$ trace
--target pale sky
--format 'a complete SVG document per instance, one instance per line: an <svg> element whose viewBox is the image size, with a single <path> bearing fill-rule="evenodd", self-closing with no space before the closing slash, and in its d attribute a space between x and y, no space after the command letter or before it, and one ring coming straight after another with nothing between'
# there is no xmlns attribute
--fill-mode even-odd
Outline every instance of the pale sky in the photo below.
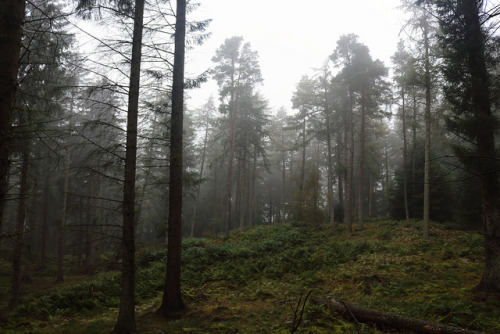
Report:
<svg viewBox="0 0 500 334"><path fill-rule="evenodd" d="M296 85L303 75L312 75L315 68L320 68L336 47L336 43L341 35L353 33L358 35L360 41L369 47L373 58L382 60L386 66L390 66L390 57L395 52L402 23L399 0L283 0L198 0L202 4L190 18L213 19L208 29L213 35L204 45L188 52L185 74L192 76L199 73L213 65L211 61L216 49L223 44L225 39L235 36L242 36L245 42L249 42L253 50L259 52L259 59L264 82L259 89L263 96L269 100L270 107L275 110L283 106L291 113L291 98ZM211 94L217 100L218 96L216 84L211 80L200 89L190 91L188 105L192 109L204 104Z"/></svg>

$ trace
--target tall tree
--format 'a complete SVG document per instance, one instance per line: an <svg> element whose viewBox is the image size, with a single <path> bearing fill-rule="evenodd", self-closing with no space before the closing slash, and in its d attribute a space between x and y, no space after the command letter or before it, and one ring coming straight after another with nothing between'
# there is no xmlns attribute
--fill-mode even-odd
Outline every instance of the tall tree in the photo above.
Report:
<svg viewBox="0 0 500 334"><path fill-rule="evenodd" d="M402 152L403 150L403 192L406 221L409 221L410 217L408 198L408 186L407 171L408 165L407 161L408 153L407 126L406 119L407 121L407 85L409 73L411 70L409 65L411 65L410 60L410 54L405 49L404 43L401 40L398 44L398 49L392 58L392 60L395 66L395 81L399 88L399 96L401 104L400 108L401 112L402 127L403 145Z"/></svg>
<svg viewBox="0 0 500 334"><path fill-rule="evenodd" d="M13 268L11 290L11 296L9 300L8 307L9 310L13 310L18 304L19 300L21 265L21 260L25 223L27 199L28 176L29 160L29 152L27 149L22 155L21 180L19 194L19 202L17 210L16 223L16 234L17 236L14 243L13 254Z"/></svg>
<svg viewBox="0 0 500 334"><path fill-rule="evenodd" d="M2 231L2 225L4 208L8 186L7 182L8 178L10 148L12 135L11 130L13 114L13 109L16 93L22 34L22 27L25 14L25 0L5 0L0 3L0 50L4 50L0 54L0 234Z"/></svg>
<svg viewBox="0 0 500 334"><path fill-rule="evenodd" d="M67 224L68 200L69 179L70 169L70 162L71 156L69 148L65 148L65 158L64 156L65 164L64 171L65 171L62 206L61 215L58 225L57 258L57 267L56 282L60 283L64 281L63 272L64 244L65 246L65 229Z"/></svg>
<svg viewBox="0 0 500 334"><path fill-rule="evenodd" d="M432 97L434 76L433 71L433 65L431 61L433 44L432 36L436 25L433 19L431 1L425 0L414 1L410 0L403 0L403 6L407 12L411 13L411 18L405 27L410 27L413 32L417 31L420 38L418 42L422 51L421 57L423 61L423 87L425 94L425 107L424 114L425 130L424 153L424 178L423 182L424 186L423 203L423 238L427 240L429 236L430 205L431 181L431 133L433 101Z"/></svg>
<svg viewBox="0 0 500 334"><path fill-rule="evenodd" d="M135 200L136 195L135 191L137 144L137 131L139 99L141 60L142 53L143 17L145 0L136 0L134 12L134 24L132 44L132 53L130 67L130 77L128 97L127 126L125 169L123 199L122 247L122 273L121 286L120 307L117 322L114 328L114 333L132 333L136 332L135 312L135 241L136 223Z"/></svg>
<svg viewBox="0 0 500 334"><path fill-rule="evenodd" d="M346 86L349 99L348 114L348 128L349 138L348 143L349 151L347 179L347 198L345 208L345 220L350 231L352 223L351 218L354 196L354 179L355 131L358 130L359 135L357 157L358 168L357 201L359 227L363 229L363 223L365 195L364 187L365 161L365 152L367 132L367 123L379 113L379 107L385 86L383 79L387 71L381 61L372 59L368 48L359 42L357 35L346 35L341 37L337 43L337 47L330 57L341 70L336 79ZM359 126L355 127L354 113L359 115Z"/></svg>
<svg viewBox="0 0 500 334"><path fill-rule="evenodd" d="M255 207L255 198L254 194L259 158L263 157L264 166L267 166L266 150L263 138L267 137L264 124L268 121L264 112L267 107L267 103L260 95L253 92L253 89L244 89L240 98L240 105L237 126L236 145L235 150L237 164L236 175L236 198L235 213L239 220L239 227L241 231L246 225L251 226L254 215ZM244 47L244 55L250 51Z"/></svg>
<svg viewBox="0 0 500 334"><path fill-rule="evenodd" d="M364 216L364 200L366 195L365 188L366 146L367 131L368 125L371 119L376 117L379 112L379 104L385 88L385 84L382 79L386 75L387 71L381 61L372 59L366 46L362 45L357 48L354 57L352 66L349 72L352 77L350 78L353 89L357 93L360 117L359 133L358 170L357 201L359 228L363 230Z"/></svg>
<svg viewBox="0 0 500 334"><path fill-rule="evenodd" d="M234 37L225 41L224 45L219 48L216 52L216 56L211 61L221 62L220 69L215 75L221 89L221 99L225 96L229 95L228 107L229 117L229 142L228 165L226 188L223 221L226 235L228 238L231 224L231 204L232 182L232 177L234 154L236 138L236 117L238 105L239 93L237 86L239 77L237 71L237 64L239 56L239 49L242 41L242 37ZM224 71L224 69L229 69Z"/></svg>
<svg viewBox="0 0 500 334"><path fill-rule="evenodd" d="M424 41L424 66L425 72L424 76L425 94L425 142L424 159L425 163L424 168L424 196L423 219L423 236L425 240L429 240L429 223L430 201L430 163L431 157L430 153L431 147L431 89L430 58L429 26L428 19L428 14L425 10L422 21L422 30Z"/></svg>
<svg viewBox="0 0 500 334"><path fill-rule="evenodd" d="M289 151L295 139L295 132L287 131L287 125L288 117L284 108L285 107L281 107L274 116L269 126L270 141L271 153L269 151L271 168L270 173L267 175L269 179L265 179L264 183L271 186L266 189L269 191L269 217L267 221L281 223L287 216L287 212L288 192L289 186L287 181L288 167L290 163L289 158Z"/></svg>
<svg viewBox="0 0 500 334"><path fill-rule="evenodd" d="M230 235L229 234L231 223L232 194L233 180L233 165L235 154L237 135L237 126L240 116L240 111L243 101L243 97L250 97L256 84L262 81L260 69L257 58L257 54L251 50L250 44L246 43L242 47L243 37L233 37L225 40L224 44L217 49L215 56L211 59L216 65L213 70L213 76L219 85L221 105L221 111L228 114L229 126L229 134L227 158L227 177L223 219L223 223L226 236Z"/></svg>
<svg viewBox="0 0 500 334"><path fill-rule="evenodd" d="M348 98L347 115L345 118L345 135L346 155L345 159L346 171L346 182L344 208L344 220L348 228L349 232L352 232L353 206L354 184L353 186L354 168L354 106L354 89L351 80L352 79L349 73L349 69L352 65L355 53L359 46L356 35L343 35L337 42L337 46L330 58L337 67L342 67L341 71L337 76L337 80L345 86Z"/></svg>
<svg viewBox="0 0 500 334"><path fill-rule="evenodd" d="M172 87L172 107L171 126L170 149L170 172L169 195L168 236L168 246L166 279L162 303L158 312L165 316L183 309L184 305L182 300L181 285L181 253L182 231L182 193L183 161L183 119L184 97L184 70L185 48L186 18L186 0L177 0L177 9L175 29L175 40L174 63Z"/></svg>
<svg viewBox="0 0 500 334"><path fill-rule="evenodd" d="M207 153L207 147L208 143L210 126L210 122L213 112L215 108L213 98L211 97L203 107L202 106L201 125L204 131L203 138L203 142L201 150L201 158L199 175L196 187L197 187L192 219L191 221L190 238L194 236L196 218L200 196L201 185L203 178Z"/></svg>
<svg viewBox="0 0 500 334"><path fill-rule="evenodd" d="M22 38L23 44L21 57L19 61L18 81L19 81L16 97L16 106L14 116L14 130L13 153L22 157L20 181L20 192L18 198L17 224L16 229L19 240L14 244L13 257L14 273L12 283L12 296L10 305L15 306L19 289L19 269L23 245L22 239L25 228L28 224L35 224L27 215L28 208L37 206L36 196L30 196L28 184L28 166L33 158L42 160L43 155L36 151L40 148L39 141L40 137L34 134L45 132L54 117L60 117L63 112L63 101L67 90L65 86L74 84L71 71L69 71L67 62L72 55L68 50L73 40L72 35L68 34L64 29L65 24L59 19L61 10L59 6L51 2L35 0L28 4L24 33ZM34 168L30 179L36 179L38 169ZM36 212L34 207L31 212Z"/></svg>
<svg viewBox="0 0 500 334"><path fill-rule="evenodd" d="M323 72L323 76L319 77L323 98L323 110L325 126L325 137L327 148L326 154L327 166L327 180L328 222L334 225L335 219L334 207L335 209L333 188L334 180L333 157L332 137L333 131L333 105L331 101L331 94L332 86L330 82L332 79L326 64Z"/></svg>
<svg viewBox="0 0 500 334"><path fill-rule="evenodd" d="M448 124L451 130L465 140L455 148L458 156L462 158L470 172L478 177L481 186L482 200L482 214L485 245L485 269L480 283L476 286L475 291L500 293L500 218L499 169L498 156L495 146L495 134L499 131L498 120L493 114L491 107L491 79L488 70L486 47L487 40L485 32L488 15L484 11L485 3L481 0L462 0L452 1L436 0L439 12L443 43L445 52L445 68L444 73L448 82L445 91L448 100L453 107L454 115L449 120Z"/></svg>
<svg viewBox="0 0 500 334"><path fill-rule="evenodd" d="M292 128L300 133L297 139L296 148L300 148L301 152L301 161L297 192L294 194L295 200L292 204L296 218L299 221L311 220L305 214L307 198L306 189L306 172L313 170L306 167L307 148L311 141L316 135L312 130L313 119L317 117L318 101L316 81L304 75L298 84L292 98L293 107L299 111L294 118L295 123Z"/></svg>

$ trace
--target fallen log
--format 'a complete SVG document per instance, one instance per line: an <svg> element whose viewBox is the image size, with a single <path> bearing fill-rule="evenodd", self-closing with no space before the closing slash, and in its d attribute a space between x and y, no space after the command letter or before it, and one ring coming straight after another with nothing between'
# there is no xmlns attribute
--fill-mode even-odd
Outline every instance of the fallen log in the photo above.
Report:
<svg viewBox="0 0 500 334"><path fill-rule="evenodd" d="M418 319L409 317L395 315L357 306L352 304L348 304L341 300L332 299L328 300L323 300L315 299L310 301L318 305L320 304L327 305L332 309L340 314L345 318L357 324L364 323L374 325L378 328L384 330L394 329L402 332L409 333L436 334L481 334L482 332L436 323L432 323Z"/></svg>

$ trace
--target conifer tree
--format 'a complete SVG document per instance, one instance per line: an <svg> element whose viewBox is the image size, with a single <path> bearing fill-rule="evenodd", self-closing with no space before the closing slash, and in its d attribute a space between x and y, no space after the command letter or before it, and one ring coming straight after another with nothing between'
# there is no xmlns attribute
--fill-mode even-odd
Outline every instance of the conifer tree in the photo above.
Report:
<svg viewBox="0 0 500 334"><path fill-rule="evenodd" d="M158 311L162 315L167 316L174 312L178 312L184 308L181 290L181 253L182 231L182 222L183 150L183 119L184 97L184 72L185 50L186 20L186 0L177 0L175 32L175 45L172 90L172 106L170 148L169 204L168 227L168 246L166 278L162 303Z"/></svg>
<svg viewBox="0 0 500 334"><path fill-rule="evenodd" d="M441 39L445 50L445 62L444 73L447 80L445 91L448 102L452 105L454 114L448 121L449 129L460 137L465 139L455 149L457 156L461 157L469 172L477 177L481 186L482 200L482 214L485 245L485 268L482 278L475 291L500 293L500 187L498 177L499 170L498 157L495 145L495 134L499 131L498 120L492 112L491 90L492 80L489 72L486 49L486 30L488 21L483 18L488 16L483 12L485 3L481 0L459 0L455 1L437 0L437 5L442 31Z"/></svg>
<svg viewBox="0 0 500 334"><path fill-rule="evenodd" d="M238 123L241 122L243 109L245 106L245 100L251 98L255 97L253 92L256 84L261 82L262 80L257 53L251 50L250 44L246 43L242 45L243 37L231 37L224 42L216 51L216 55L211 60L216 64L213 70L213 76L219 86L220 91L221 111L228 115L229 125L229 132L227 160L227 177L223 219L224 233L229 236L232 218L232 198L233 176L233 167L237 145L237 141Z"/></svg>
<svg viewBox="0 0 500 334"><path fill-rule="evenodd" d="M0 54L0 234L2 231L3 214L8 187L8 181L9 159L12 131L13 110L17 86L17 79L21 47L22 29L23 22L25 15L25 10L26 2L23 0L5 0L0 2L0 50L4 50Z"/></svg>

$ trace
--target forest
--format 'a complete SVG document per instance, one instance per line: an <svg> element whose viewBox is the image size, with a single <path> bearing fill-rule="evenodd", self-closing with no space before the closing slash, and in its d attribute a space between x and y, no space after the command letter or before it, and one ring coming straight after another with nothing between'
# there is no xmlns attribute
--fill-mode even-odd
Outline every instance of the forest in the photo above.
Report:
<svg viewBox="0 0 500 334"><path fill-rule="evenodd" d="M401 0L399 9L406 20L390 64L375 58L357 34L345 34L333 42L322 66L301 78L289 94L293 109L270 107L258 51L242 36L228 36L211 56L212 65L197 76L185 75L186 56L210 39L211 18L192 20L203 1L166 0L0 0L0 268L0 333L500 333L500 203L498 138L500 105L500 3L483 0ZM219 88L201 107L191 107L186 101L210 81ZM106 29L105 36L91 29Z"/></svg>

